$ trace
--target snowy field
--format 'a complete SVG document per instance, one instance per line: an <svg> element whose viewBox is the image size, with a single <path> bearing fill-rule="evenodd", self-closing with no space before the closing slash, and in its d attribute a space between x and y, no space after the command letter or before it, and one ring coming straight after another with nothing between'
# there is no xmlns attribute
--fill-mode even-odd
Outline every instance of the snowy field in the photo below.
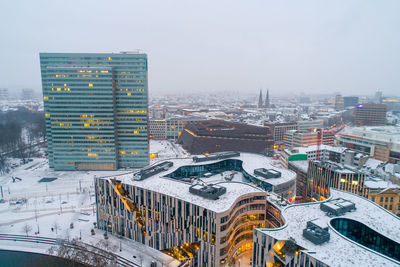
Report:
<svg viewBox="0 0 400 267"><path fill-rule="evenodd" d="M90 235L96 221L93 177L125 173L132 170L125 170L109 172L101 171L78 171L72 172L54 171L48 168L48 160L43 158L35 158L30 162L16 167L7 174L0 176L0 185L2 190L0 198L4 200L0 204L0 233L4 234L35 235L45 237L69 239L80 238L83 242L94 245L104 239L103 232L95 228L95 235ZM149 266L152 261L158 262L158 266L177 266L178 262L169 256L134 241L109 235L110 247L114 247L114 253L143 266ZM150 141L150 153L157 153L160 159L185 156L185 151L179 146L168 141ZM0 248L5 249L15 250L19 247L25 251L32 251L45 253L50 246L31 244L9 241L0 241ZM43 178L57 178L49 182L38 182Z"/></svg>

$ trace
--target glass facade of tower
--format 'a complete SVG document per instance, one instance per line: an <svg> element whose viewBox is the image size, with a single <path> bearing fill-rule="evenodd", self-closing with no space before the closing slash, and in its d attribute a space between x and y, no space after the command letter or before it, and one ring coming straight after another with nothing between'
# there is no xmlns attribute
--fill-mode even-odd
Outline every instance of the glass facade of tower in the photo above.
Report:
<svg viewBox="0 0 400 267"><path fill-rule="evenodd" d="M148 165L149 155L148 151L147 114L148 99L147 68L147 54L129 53L107 54L88 54L40 53L44 105L48 145L49 165L56 170L113 170L119 168L138 168Z"/></svg>

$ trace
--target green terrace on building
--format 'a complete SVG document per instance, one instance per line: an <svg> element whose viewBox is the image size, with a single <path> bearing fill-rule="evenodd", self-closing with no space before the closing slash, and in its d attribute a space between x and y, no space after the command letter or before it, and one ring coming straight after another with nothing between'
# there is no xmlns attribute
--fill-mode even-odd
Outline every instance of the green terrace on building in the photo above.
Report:
<svg viewBox="0 0 400 267"><path fill-rule="evenodd" d="M45 116L49 158L49 165L56 170L114 170L120 168L134 168L147 166L149 161L147 124L148 114L147 55L142 53L120 52L122 53L40 53L40 59Z"/></svg>

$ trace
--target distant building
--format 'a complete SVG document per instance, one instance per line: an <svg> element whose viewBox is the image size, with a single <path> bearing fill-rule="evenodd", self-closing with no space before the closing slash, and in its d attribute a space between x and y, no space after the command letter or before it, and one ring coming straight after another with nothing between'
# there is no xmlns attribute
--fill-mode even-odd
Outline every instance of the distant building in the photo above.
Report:
<svg viewBox="0 0 400 267"><path fill-rule="evenodd" d="M336 95L335 98L335 110L338 111L343 110L344 108L344 101L343 97L339 94L340 95Z"/></svg>
<svg viewBox="0 0 400 267"><path fill-rule="evenodd" d="M24 88L23 90L22 88L21 95L21 100L32 100L36 97L33 96L35 95L33 89L28 88Z"/></svg>
<svg viewBox="0 0 400 267"><path fill-rule="evenodd" d="M287 148L302 147L316 145L318 144L318 134L316 131L296 130L288 130L290 131L286 131L285 140L285 147ZM327 130L321 129L321 137L320 144L329 145L333 145L334 143L334 135L331 131Z"/></svg>
<svg viewBox="0 0 400 267"><path fill-rule="evenodd" d="M278 229L254 229L254 242L252 262L253 266L288 266L295 267L312 266L316 267L339 266L400 266L400 219L366 199L350 193L332 189L330 199L323 202L306 203L283 208L281 212L285 226Z"/></svg>
<svg viewBox="0 0 400 267"><path fill-rule="evenodd" d="M0 88L0 100L4 101L9 99L9 92L7 88Z"/></svg>
<svg viewBox="0 0 400 267"><path fill-rule="evenodd" d="M271 133L272 133L275 146L276 145L280 145L284 143L284 137L286 133L286 131L291 130L297 130L298 126L296 122L264 122L264 127L268 128Z"/></svg>
<svg viewBox="0 0 400 267"><path fill-rule="evenodd" d="M167 139L166 136L167 129L166 124L166 120L158 119L151 119L150 118L148 127L149 129L149 138L155 140L163 140Z"/></svg>
<svg viewBox="0 0 400 267"><path fill-rule="evenodd" d="M185 124L193 122L202 121L206 120L206 118L200 117L178 117L174 118L170 118L162 120L158 119L149 119L149 138L157 140L177 140L181 134L185 125Z"/></svg>
<svg viewBox="0 0 400 267"><path fill-rule="evenodd" d="M147 87L147 55L136 53L41 53L40 58L47 138L50 167L56 170L114 170L120 168L136 168L148 165L149 159L149 153L147 119L148 92Z"/></svg>
<svg viewBox="0 0 400 267"><path fill-rule="evenodd" d="M400 161L400 127L390 126L385 126L381 127L347 127L335 135L337 145L349 148L359 152L365 153L376 159L393 163Z"/></svg>
<svg viewBox="0 0 400 267"><path fill-rule="evenodd" d="M359 98L354 96L350 96L346 97L343 97L344 107L344 108L351 107L355 107L357 106L359 102Z"/></svg>
<svg viewBox="0 0 400 267"><path fill-rule="evenodd" d="M273 136L267 128L239 123L230 122L219 120L209 120L207 121L188 123L177 141L191 154L199 154L226 151L237 151L244 152L263 153L269 150L273 149Z"/></svg>
<svg viewBox="0 0 400 267"><path fill-rule="evenodd" d="M324 121L321 119L317 119L315 120L305 120L297 121L298 126L298 130L304 130L311 129L322 128L324 124Z"/></svg>
<svg viewBox="0 0 400 267"><path fill-rule="evenodd" d="M377 104L382 104L383 98L382 90L378 89L377 88L375 95L374 103Z"/></svg>
<svg viewBox="0 0 400 267"><path fill-rule="evenodd" d="M360 104L356 106L355 121L355 125L358 126L382 126L386 124L386 116L387 106L383 104Z"/></svg>

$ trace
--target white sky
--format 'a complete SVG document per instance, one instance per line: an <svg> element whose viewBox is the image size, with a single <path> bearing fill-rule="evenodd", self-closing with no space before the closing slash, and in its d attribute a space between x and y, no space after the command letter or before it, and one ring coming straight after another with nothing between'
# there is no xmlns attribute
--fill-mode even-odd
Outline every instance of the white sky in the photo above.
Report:
<svg viewBox="0 0 400 267"><path fill-rule="evenodd" d="M378 87L382 89L385 95L393 94L400 95L400 1L340 0L323 1L319 0L265 1L208 1L162 1L72 0L66 1L49 0L0 1L0 32L1 36L0 87L6 87L11 90L29 87L41 91L39 52L115 52L141 49L149 55L149 91L155 93L236 91L258 94L260 88L270 88L271 95L286 93L319 93L340 92L344 95L357 94L373 94Z"/></svg>

